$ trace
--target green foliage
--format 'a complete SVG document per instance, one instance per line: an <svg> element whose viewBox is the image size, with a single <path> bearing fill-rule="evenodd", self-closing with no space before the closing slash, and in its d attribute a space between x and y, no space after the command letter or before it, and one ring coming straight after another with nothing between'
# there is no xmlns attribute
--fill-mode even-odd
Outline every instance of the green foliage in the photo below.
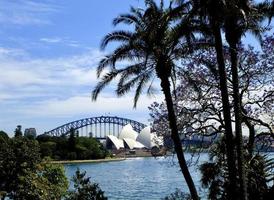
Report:
<svg viewBox="0 0 274 200"><path fill-rule="evenodd" d="M228 176L228 170L225 153L226 149L225 148L225 142L223 137L222 139L218 141L210 148L209 155L209 161L211 162L206 162L200 166L200 170L202 174L201 180L202 186L209 189L208 194L208 198L211 199L227 199Z"/></svg>
<svg viewBox="0 0 274 200"><path fill-rule="evenodd" d="M74 151L76 146L76 142L75 131L72 127L70 130L70 132L68 142L68 147L70 151Z"/></svg>
<svg viewBox="0 0 274 200"><path fill-rule="evenodd" d="M23 135L21 128L22 130L22 126L20 125L19 124L15 130L15 133L14 137L22 137Z"/></svg>
<svg viewBox="0 0 274 200"><path fill-rule="evenodd" d="M68 181L65 175L65 170L63 166L64 165L52 164L51 164L47 162L43 163L42 163L39 168L38 174L43 174L43 176L47 178L47 179L50 184L51 188L49 192L57 197L59 197L63 196L66 192L68 188Z"/></svg>
<svg viewBox="0 0 274 200"><path fill-rule="evenodd" d="M274 167L274 158L270 159L265 155L256 154L256 155L249 159L247 165L248 165L247 172L248 184L247 184L249 199L259 200L263 199L267 199L266 196L268 196L271 191L271 188L269 188L270 183L274 180L273 165ZM273 183L272 186L273 187Z"/></svg>
<svg viewBox="0 0 274 200"><path fill-rule="evenodd" d="M74 191L70 191L66 197L65 200L107 200L107 197L104 196L104 193L96 183L92 183L90 182L90 178L85 178L86 174L86 172L82 172L82 174L78 168L72 180L74 184Z"/></svg>
<svg viewBox="0 0 274 200"><path fill-rule="evenodd" d="M9 138L8 134L5 132L1 130L0 133L0 140L8 140Z"/></svg>
<svg viewBox="0 0 274 200"><path fill-rule="evenodd" d="M190 200L192 199L190 195L185 193L184 193L178 189L177 188L175 192L170 194L161 200Z"/></svg>
<svg viewBox="0 0 274 200"><path fill-rule="evenodd" d="M40 152L42 157L53 157L53 155L56 149L57 144L55 143L57 142L48 141L46 142L44 142L40 144Z"/></svg>
<svg viewBox="0 0 274 200"><path fill-rule="evenodd" d="M33 172L29 170L25 175L20 177L19 182L19 186L14 199L26 200L31 199L55 200L59 200L66 194L68 187L68 183L63 166L54 164L50 164L46 162L37 165L37 170Z"/></svg>
<svg viewBox="0 0 274 200"><path fill-rule="evenodd" d="M83 157L82 159L88 158L93 159L100 159L104 158L108 155L108 151L104 148L102 144L95 139L93 138L78 137L80 138L77 138L77 149L78 157Z"/></svg>
<svg viewBox="0 0 274 200"><path fill-rule="evenodd" d="M12 199L18 199L22 200L27 199L60 199L61 197L67 189L68 185L66 177L64 173L64 168L60 166L56 165L52 165L46 162L41 162L39 144L36 140L30 140L24 137L16 137L6 140L0 140L0 195L3 197L7 196Z"/></svg>
<svg viewBox="0 0 274 200"><path fill-rule="evenodd" d="M205 162L200 166L200 170L202 174L201 182L203 187L208 189L208 199L221 199L223 200L228 199L228 174L227 159L225 153L225 148L223 139L212 146L210 152L210 157L209 162ZM263 200L267 199L266 196L270 194L271 189L268 184L272 180L274 179L274 175L272 170L274 163L274 159L269 159L264 155L257 154L251 157L246 154L244 158L244 165L247 175L247 191L249 200ZM237 176L237 180L239 180L239 176ZM235 188L239 188L238 184Z"/></svg>
<svg viewBox="0 0 274 200"><path fill-rule="evenodd" d="M40 162L39 147L38 142L29 140L23 137L17 137L6 141L2 141L0 145L0 191L5 191L10 194L17 190L18 182L20 176L24 176L27 171L34 169L36 165Z"/></svg>
<svg viewBox="0 0 274 200"><path fill-rule="evenodd" d="M75 137L76 133L72 130L70 134L69 138L65 137L58 137L42 136L38 136L37 139L39 141L40 145L40 150L42 157L47 157L47 156L57 160L68 160L91 159L102 159L109 155L108 151L106 150L100 142L93 138L81 137Z"/></svg>

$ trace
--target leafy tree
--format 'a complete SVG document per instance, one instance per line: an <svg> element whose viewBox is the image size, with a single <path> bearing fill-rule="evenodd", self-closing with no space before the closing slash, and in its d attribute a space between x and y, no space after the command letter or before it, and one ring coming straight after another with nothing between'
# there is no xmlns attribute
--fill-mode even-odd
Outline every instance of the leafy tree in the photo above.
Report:
<svg viewBox="0 0 274 200"><path fill-rule="evenodd" d="M64 173L64 168L58 165L53 165L41 160L39 152L39 143L35 140L30 140L24 137L16 137L6 140L0 140L0 193L2 200L6 197L13 199L60 199L64 194L67 189L68 185L66 177Z"/></svg>
<svg viewBox="0 0 274 200"><path fill-rule="evenodd" d="M56 142L51 141L47 141L47 142L40 143L40 149L41 157L49 157L53 158L54 156L54 154L56 150L57 145Z"/></svg>
<svg viewBox="0 0 274 200"><path fill-rule="evenodd" d="M129 25L133 25L133 31L115 31L106 35L102 42L101 46L103 49L111 42L120 42L120 45L109 55L102 59L97 69L98 78L108 66L110 70L103 76L93 91L93 100L95 100L104 87L117 77L120 77L116 91L117 95L121 96L129 92L132 88L136 87L134 103L135 108L140 95L148 84L148 94L153 91L152 83L155 77L159 78L162 91L165 97L168 113L169 124L171 131L171 135L181 170L189 188L192 198L196 200L199 199L198 194L187 166L178 132L176 116L174 112L170 80L174 80L174 73L176 70L176 61L184 56L190 49L187 43L191 43L195 35L189 30L192 30L191 23L187 18L183 18L182 13L188 13L188 5L181 6L185 12L178 12L170 6L167 10L165 8L162 0L159 7L153 0L145 0L146 7L144 10L132 8L130 13L121 15L113 20L114 25L122 23ZM128 61L132 62L125 66L117 67L117 63L121 61ZM179 26L177 26L176 20L179 14L183 19Z"/></svg>
<svg viewBox="0 0 274 200"><path fill-rule="evenodd" d="M8 134L5 132L1 130L0 133L0 140L3 139L4 140L8 140L9 138Z"/></svg>
<svg viewBox="0 0 274 200"><path fill-rule="evenodd" d="M81 159L81 157L85 158L96 159L100 159L104 158L108 155L108 151L104 148L102 144L95 139L93 138L78 137L77 140L77 144L76 149L78 157Z"/></svg>
<svg viewBox="0 0 274 200"><path fill-rule="evenodd" d="M70 191L68 195L67 195L65 199L68 200L105 200L108 198L104 196L104 193L96 183L92 183L90 182L90 178L85 178L86 174L86 172L82 172L82 174L78 168L74 175L72 180L74 183L74 191Z"/></svg>
<svg viewBox="0 0 274 200"><path fill-rule="evenodd" d="M245 179L245 173L243 163L243 150L242 127L242 114L239 89L239 69L238 59L239 47L241 39L245 32L249 31L254 34L257 38L261 38L261 34L266 30L261 24L265 18L270 18L269 13L274 13L271 9L270 5L268 1L264 1L264 3L255 4L254 1L228 1L224 9L225 9L224 29L226 40L228 43L230 56L232 76L233 93L235 120L235 126L237 153L238 167L240 179L240 193L242 199L247 199L246 184Z"/></svg>
<svg viewBox="0 0 274 200"><path fill-rule="evenodd" d="M36 140L40 143L44 142L53 141L53 137L49 135L45 134L40 134L42 135L38 135L36 138Z"/></svg>
<svg viewBox="0 0 274 200"><path fill-rule="evenodd" d="M174 97L175 110L177 111L178 125L182 139L197 134L205 140L208 138L213 139L216 134L220 135L225 134L224 123L222 112L222 102L220 92L218 88L218 80L216 77L216 72L215 67L217 63L214 50L210 49L194 53L186 63L186 69L178 74L177 78L181 81L176 90L176 98ZM244 150L248 150L248 155L250 159L254 157L255 147L262 142L266 146L272 144L273 138L273 119L274 115L273 110L274 95L273 90L274 73L273 44L274 40L273 35L262 38L262 51L259 52L250 47L246 49L240 47L239 56L240 67L239 72L240 96L241 108L243 112L243 125L247 128L245 133L250 135L246 138L247 144ZM167 123L167 111L165 103L155 102L150 107L150 113L153 123L153 129L166 137ZM229 52L225 52L225 62L227 69L229 81L231 79L231 72L229 56ZM232 98L233 93L231 81L228 84L230 100ZM232 101L230 101L230 107L232 107ZM234 119L234 113L232 113L232 119ZM236 177L238 180L238 172ZM239 188L239 185L234 186Z"/></svg>
<svg viewBox="0 0 274 200"><path fill-rule="evenodd" d="M182 136L190 136L195 133L206 138L221 133L225 134L224 123L222 112L222 104L220 92L218 88L218 81L215 72L209 68L216 66L216 60L214 56L214 50L209 48L205 51L201 51L196 53L190 57L185 70L180 72L177 77L180 82L176 90L176 100L174 96L175 111L177 111L178 125ZM241 108L243 112L243 121L247 131L248 136L247 145L250 156L252 156L255 150L256 141L261 140L264 135L273 138L273 116L274 88L272 83L274 80L274 63L273 50L274 35L263 38L262 43L262 51L255 51L253 47L248 47L247 49L241 48L239 55L239 59L241 64L239 80L240 84L240 96ZM154 128L158 132L164 136L167 129L167 110L165 104L161 102L155 102L150 107L150 113ZM225 61L227 68L229 80L231 75L229 55L225 54L226 59ZM232 99L233 92L231 83L229 83L229 95ZM232 108L232 101L229 102ZM267 140L262 141L267 144ZM234 113L232 117L234 120Z"/></svg>
<svg viewBox="0 0 274 200"><path fill-rule="evenodd" d="M14 137L22 137L23 135L22 130L22 126L20 125L19 124L15 130L15 134Z"/></svg>
<svg viewBox="0 0 274 200"><path fill-rule="evenodd" d="M14 199L26 200L31 199L59 200L66 194L68 187L68 183L67 179L65 175L64 167L60 165L47 163L49 161L44 161L38 164L37 168L34 172L30 171L27 172L26 175L20 177L18 190L16 192Z"/></svg>
<svg viewBox="0 0 274 200"><path fill-rule="evenodd" d="M35 166L40 162L39 147L37 141L32 141L27 139L23 137L16 137L6 141L2 141L0 145L0 191L5 191L9 197L13 197L16 192L18 188L18 184L20 177L25 175L26 171L35 169Z"/></svg>
<svg viewBox="0 0 274 200"><path fill-rule="evenodd" d="M84 159L101 159L106 157L109 153L103 146L100 142L93 138L81 137L77 137L73 136L74 134L75 133L71 133L69 137L70 138L64 137L58 137L42 136L38 136L37 139L38 140L40 144L40 148L41 156L44 157L50 157L54 159L61 160L67 159L71 160Z"/></svg>
<svg viewBox="0 0 274 200"><path fill-rule="evenodd" d="M68 146L71 151L75 151L76 143L76 136L75 131L72 127L69 132Z"/></svg>

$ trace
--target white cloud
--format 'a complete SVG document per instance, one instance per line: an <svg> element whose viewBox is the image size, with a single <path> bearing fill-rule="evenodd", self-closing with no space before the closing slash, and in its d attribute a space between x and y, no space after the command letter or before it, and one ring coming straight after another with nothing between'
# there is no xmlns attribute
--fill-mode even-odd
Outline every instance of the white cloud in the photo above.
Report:
<svg viewBox="0 0 274 200"><path fill-rule="evenodd" d="M11 96L7 94L0 94L0 102L8 99L12 97Z"/></svg>
<svg viewBox="0 0 274 200"><path fill-rule="evenodd" d="M161 95L154 98L148 98L144 94L140 99L136 109L133 109L133 94L130 93L122 98L117 98L113 93L114 84L110 85L109 89L104 90L95 103L91 101L91 92L97 81L96 72L96 68L103 55L100 51L94 49L79 55L45 59L41 59L31 58L26 51L18 49L9 49L0 47L0 86L0 100L1 118L5 118L5 123L0 122L0 128L8 129L10 133L17 124L21 124L24 126L36 126L41 133L62 124L65 121L70 122L72 118L76 119L84 117L107 115L114 115L129 118L146 123L149 116L147 107L155 100L163 99Z"/></svg>
<svg viewBox="0 0 274 200"><path fill-rule="evenodd" d="M34 98L44 97L53 98L67 98L72 96L70 95L76 96L84 92L90 92L98 81L96 74L96 68L103 55L99 50L91 50L83 54L67 57L61 57L53 59L29 59L26 52L22 51L19 49L7 49L0 47L0 69L2 73L0 73L0 92L5 98L1 97L1 101L16 100L23 100L29 97L30 102ZM115 83L110 85L110 88L114 87ZM21 51L21 54L16 53Z"/></svg>
<svg viewBox="0 0 274 200"><path fill-rule="evenodd" d="M68 37L60 38L62 37L51 37L49 38L41 38L40 41L44 43L55 44L60 44L72 47L79 47L82 45L78 44L80 43L74 40L72 40Z"/></svg>
<svg viewBox="0 0 274 200"><path fill-rule="evenodd" d="M26 90L31 98L35 95L37 97L42 96L46 93L55 94L52 96L59 96L68 93L72 90L81 90L83 86L90 87L90 91L92 89L92 85L97 81L96 76L96 67L102 55L101 51L93 50L81 55L66 57L62 57L54 59L31 59L23 57L23 52L19 57L17 52L21 51L17 49L6 49L0 47L0 69L2 73L0 73L0 93L5 96L13 99L25 97ZM33 91L34 87L36 91ZM32 90L33 94L30 94Z"/></svg>
<svg viewBox="0 0 274 200"><path fill-rule="evenodd" d="M39 102L38 104L27 107L20 111L26 114L34 116L48 116L57 117L64 116L64 117L68 116L72 116L82 114L89 116L90 113L105 114L134 113L138 113L143 114L144 117L147 118L147 108L152 102L156 100L163 99L161 95L154 98L149 98L145 96L141 97L137 105L137 109L133 109L133 97L128 95L122 98L118 98L114 96L110 97L106 96L100 96L95 102L91 100L91 96L88 94L82 94L84 95L70 97L66 99L50 99L43 102Z"/></svg>
<svg viewBox="0 0 274 200"><path fill-rule="evenodd" d="M58 43L62 41L62 39L58 37L53 37L55 38L41 38L40 41L50 43Z"/></svg>
<svg viewBox="0 0 274 200"><path fill-rule="evenodd" d="M0 0L1 7L0 8L0 23L4 24L21 25L40 25L51 24L51 22L48 17L51 13L56 12L60 9L59 8L50 4L32 1L30 0L20 0L14 1L4 0Z"/></svg>
<svg viewBox="0 0 274 200"><path fill-rule="evenodd" d="M0 47L0 59L15 58L22 57L26 57L28 55L26 51L22 49L8 48Z"/></svg>

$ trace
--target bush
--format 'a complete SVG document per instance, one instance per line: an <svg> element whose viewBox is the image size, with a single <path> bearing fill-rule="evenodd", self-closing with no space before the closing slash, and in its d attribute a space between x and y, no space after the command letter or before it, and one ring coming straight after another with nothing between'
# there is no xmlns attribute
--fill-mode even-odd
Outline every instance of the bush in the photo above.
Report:
<svg viewBox="0 0 274 200"><path fill-rule="evenodd" d="M55 164L51 164L44 162L37 166L37 170L33 172L29 170L25 175L20 177L19 187L15 195L15 199L26 200L33 199L54 200L58 200L62 198L66 194L68 187L68 183L63 166Z"/></svg>
<svg viewBox="0 0 274 200"><path fill-rule="evenodd" d="M40 152L42 157L53 157L53 155L56 149L57 144L56 143L51 141L46 141L48 142L44 142L40 144Z"/></svg>
<svg viewBox="0 0 274 200"><path fill-rule="evenodd" d="M0 139L0 194L2 199L6 196L12 199L18 199L22 200L33 199L60 199L67 189L68 185L63 166L53 165L46 162L41 162L40 151L38 142L36 140L32 140L22 137L16 137L5 141Z"/></svg>
<svg viewBox="0 0 274 200"><path fill-rule="evenodd" d="M184 193L178 189L175 189L177 190L173 193L172 193L161 200L190 200L192 199L190 195L185 193Z"/></svg>
<svg viewBox="0 0 274 200"><path fill-rule="evenodd" d="M74 184L74 190L69 192L65 199L66 200L93 200L91 199L98 200L107 200L107 197L104 196L104 193L100 188L98 184L90 182L90 178L85 178L86 174L86 172L82 172L82 174L78 168L73 177L72 180Z"/></svg>
<svg viewBox="0 0 274 200"><path fill-rule="evenodd" d="M106 150L100 142L93 138L79 137L74 137L72 133L69 138L65 137L51 137L46 135L42 136L38 136L37 139L39 141L40 145L41 153L42 157L46 157L48 156L54 159L60 160L64 160L69 159L69 160L90 159L102 159L109 155L108 151Z"/></svg>

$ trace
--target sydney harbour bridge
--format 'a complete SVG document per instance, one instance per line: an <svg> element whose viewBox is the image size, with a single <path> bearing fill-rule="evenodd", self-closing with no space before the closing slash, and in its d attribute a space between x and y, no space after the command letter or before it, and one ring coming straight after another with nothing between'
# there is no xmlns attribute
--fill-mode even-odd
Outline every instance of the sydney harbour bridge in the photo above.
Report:
<svg viewBox="0 0 274 200"><path fill-rule="evenodd" d="M105 139L107 135L113 135L117 137L118 137L121 130L125 125L130 124L135 131L139 133L146 125L142 123L130 119L114 116L101 116L97 117L94 117L82 119L65 124L47 132L45 132L45 134L53 136L59 136L68 135L72 129L79 132L79 136L84 136L91 137L99 139Z"/></svg>

